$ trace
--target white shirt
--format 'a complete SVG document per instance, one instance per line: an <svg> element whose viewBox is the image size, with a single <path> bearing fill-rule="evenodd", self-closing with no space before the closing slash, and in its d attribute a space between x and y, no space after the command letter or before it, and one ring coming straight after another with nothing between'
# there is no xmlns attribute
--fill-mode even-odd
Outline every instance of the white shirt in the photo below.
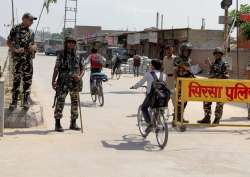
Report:
<svg viewBox="0 0 250 177"><path fill-rule="evenodd" d="M151 73L151 70L150 72L146 72L144 76L139 82L134 85L134 88L137 89L140 87L142 87L145 83L146 81L147 83L147 93L148 95L151 91L152 84L154 81L154 79ZM153 73L154 71L158 79L160 79L161 72L157 70L153 70ZM163 81L166 81L166 75L163 73L162 72L163 77Z"/></svg>

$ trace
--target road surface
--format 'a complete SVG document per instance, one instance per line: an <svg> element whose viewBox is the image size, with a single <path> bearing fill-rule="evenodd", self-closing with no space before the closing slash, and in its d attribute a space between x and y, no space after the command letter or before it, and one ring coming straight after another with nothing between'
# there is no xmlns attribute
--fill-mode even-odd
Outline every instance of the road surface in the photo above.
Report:
<svg viewBox="0 0 250 177"><path fill-rule="evenodd" d="M41 127L30 129L7 129L5 137L0 139L0 177L119 177L196 177L249 177L250 173L249 163L250 159L250 129L244 128L189 128L187 132L182 133L170 128L169 142L165 150L161 151L157 146L155 138L152 134L145 140L140 137L136 123L136 115L138 106L142 103L144 96L144 90L130 91L129 87L139 80L129 75L123 75L121 80L112 80L104 84L105 98L105 106L101 108L92 103L89 93L89 73L86 73L84 80L84 90L81 94L81 100L84 122L84 136L79 132L75 132L67 130L63 133L57 133L53 132L54 126L53 111L51 107L53 103L54 92L51 87L51 79L53 68L55 61L55 57L38 54L34 62L34 66L35 72L33 89L44 108L45 125ZM235 123L246 123L247 111L245 105L226 105L223 118L224 121ZM187 108L185 115L186 118L194 122L203 117L202 103L190 103ZM68 129L70 120L70 102L67 100L64 113L63 124L64 129Z"/></svg>

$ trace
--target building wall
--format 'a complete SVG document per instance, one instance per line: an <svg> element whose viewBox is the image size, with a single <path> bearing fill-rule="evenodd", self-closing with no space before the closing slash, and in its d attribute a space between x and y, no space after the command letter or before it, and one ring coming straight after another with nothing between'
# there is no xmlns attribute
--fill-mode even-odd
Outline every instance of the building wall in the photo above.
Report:
<svg viewBox="0 0 250 177"><path fill-rule="evenodd" d="M90 35L97 34L99 32L101 32L102 28L101 26L76 26L75 29L75 34L76 38L81 39L83 39L87 37L88 36L92 36Z"/></svg>
<svg viewBox="0 0 250 177"><path fill-rule="evenodd" d="M192 64L199 64L199 65L204 71L204 73L207 73L209 71L209 67L205 62L209 57L210 61L213 61L214 59L212 52L213 54L213 49L194 49L191 56ZM239 68L240 78L242 79L246 79L248 76L247 65L248 67L250 56L250 50L248 49L243 49L239 50ZM233 78L237 78L237 54L236 50L232 50L230 54L230 55L232 58L232 70L230 71L232 79Z"/></svg>
<svg viewBox="0 0 250 177"><path fill-rule="evenodd" d="M250 40L247 40L242 31L240 29L239 42L239 48L241 48L250 49Z"/></svg>
<svg viewBox="0 0 250 177"><path fill-rule="evenodd" d="M189 29L188 40L193 44L194 48L205 49L212 49L216 47L223 47L224 43L224 32L221 30L197 30L191 29L190 31Z"/></svg>

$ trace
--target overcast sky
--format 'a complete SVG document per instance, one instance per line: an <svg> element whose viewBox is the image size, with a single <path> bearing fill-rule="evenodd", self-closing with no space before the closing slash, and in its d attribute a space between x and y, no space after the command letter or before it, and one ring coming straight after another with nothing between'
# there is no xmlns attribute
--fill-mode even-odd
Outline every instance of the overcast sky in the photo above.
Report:
<svg viewBox="0 0 250 177"><path fill-rule="evenodd" d="M165 16L164 28L178 28L187 27L189 17L189 23L191 28L201 28L201 18L206 18L206 29L223 29L223 26L218 24L218 16L224 13L220 6L221 0L78 0L78 8L77 25L99 25L106 29L126 30L127 28L130 30L141 30L148 27L155 26L156 16L156 12L158 11ZM60 32L63 26L64 10L64 4L65 0L58 0L57 4L51 6L49 14L45 12L42 17L41 23L39 28L45 27L49 27L51 32ZM14 0L15 9L15 13L18 18L19 23L24 12L30 12L36 16L39 15L44 0ZM5 37L8 33L9 29L5 27L5 24L9 24L11 20L11 0L1 0L0 11L0 35ZM239 0L240 3L250 3L250 0ZM234 3L231 8L235 7L235 0ZM35 27L35 23L33 27Z"/></svg>

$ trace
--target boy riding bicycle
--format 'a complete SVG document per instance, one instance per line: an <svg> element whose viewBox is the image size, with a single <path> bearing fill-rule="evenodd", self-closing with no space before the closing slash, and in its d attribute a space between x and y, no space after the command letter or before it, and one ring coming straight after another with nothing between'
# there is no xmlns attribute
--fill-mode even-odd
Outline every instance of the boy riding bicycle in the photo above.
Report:
<svg viewBox="0 0 250 177"><path fill-rule="evenodd" d="M106 61L106 59L104 57L97 53L97 49L93 48L91 51L91 53L86 60L85 65L89 64L90 63L91 72L90 79L90 85L91 92L92 94L93 90L94 87L92 75L97 73L101 73L102 71L102 69Z"/></svg>
<svg viewBox="0 0 250 177"><path fill-rule="evenodd" d="M162 90L169 92L165 85L166 81L166 75L161 71L162 67L162 62L159 60L152 60L151 62L151 66L150 71L145 73L144 77L137 83L133 86L132 85L131 89L137 89L145 84L146 81L147 83L147 92L146 97L141 107L142 113L145 120L148 125L147 129L146 130L147 132L150 131L152 126L151 119L149 111L149 108L153 106L152 103L152 101L154 105L159 105L159 103L160 101L156 99L158 97L155 97L154 93L155 88L154 87L156 81L161 83L165 88ZM166 106L167 98L162 98L166 100L166 102L160 105L162 106L159 107L164 107ZM169 98L169 94L168 92L168 96Z"/></svg>

